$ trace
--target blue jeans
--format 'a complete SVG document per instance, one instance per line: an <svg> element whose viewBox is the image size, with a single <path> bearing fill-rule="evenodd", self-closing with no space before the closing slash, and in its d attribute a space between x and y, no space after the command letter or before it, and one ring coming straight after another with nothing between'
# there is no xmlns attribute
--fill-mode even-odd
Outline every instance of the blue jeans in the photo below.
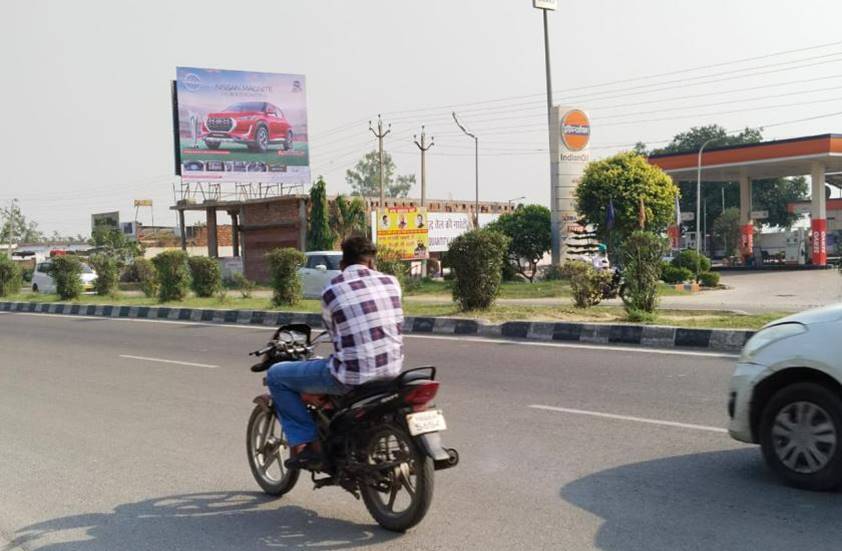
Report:
<svg viewBox="0 0 842 551"><path fill-rule="evenodd" d="M267 384L289 445L294 446L318 440L317 428L300 395L300 393L341 395L346 393L350 388L334 378L329 368L327 359L317 359L315 360L277 363L270 368L267 375Z"/></svg>

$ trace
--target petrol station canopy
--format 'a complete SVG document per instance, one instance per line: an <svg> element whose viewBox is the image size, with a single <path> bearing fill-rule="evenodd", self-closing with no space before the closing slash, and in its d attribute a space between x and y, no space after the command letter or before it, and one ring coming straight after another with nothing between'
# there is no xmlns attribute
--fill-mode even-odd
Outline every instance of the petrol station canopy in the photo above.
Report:
<svg viewBox="0 0 842 551"><path fill-rule="evenodd" d="M703 152L701 166L703 171L702 180L709 182L720 181L737 182L742 176L755 180L806 175L812 174L816 162L822 165L826 174L842 171L842 134L825 134L819 135L724 147L709 147ZM694 152L653 155L649 157L649 162L660 167L676 181L696 181L699 162L698 151Z"/></svg>

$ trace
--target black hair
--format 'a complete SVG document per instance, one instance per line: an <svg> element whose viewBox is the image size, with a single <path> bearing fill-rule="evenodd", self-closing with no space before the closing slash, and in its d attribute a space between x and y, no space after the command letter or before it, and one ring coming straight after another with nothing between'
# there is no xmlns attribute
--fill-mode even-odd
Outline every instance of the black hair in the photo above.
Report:
<svg viewBox="0 0 842 551"><path fill-rule="evenodd" d="M368 239L361 235L352 235L342 242L341 247L343 254L343 263L347 266L364 263L369 259L375 259L377 251L376 246Z"/></svg>

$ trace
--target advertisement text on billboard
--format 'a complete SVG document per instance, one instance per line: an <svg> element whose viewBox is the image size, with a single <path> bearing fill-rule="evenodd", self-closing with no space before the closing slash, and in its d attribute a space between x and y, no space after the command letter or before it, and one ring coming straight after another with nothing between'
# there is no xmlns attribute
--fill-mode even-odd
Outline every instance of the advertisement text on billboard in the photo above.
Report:
<svg viewBox="0 0 842 551"><path fill-rule="evenodd" d="M376 227L377 245L379 249L388 249L398 252L402 260L412 260L425 259L429 257L428 222L426 209L417 207L397 207L377 210Z"/></svg>

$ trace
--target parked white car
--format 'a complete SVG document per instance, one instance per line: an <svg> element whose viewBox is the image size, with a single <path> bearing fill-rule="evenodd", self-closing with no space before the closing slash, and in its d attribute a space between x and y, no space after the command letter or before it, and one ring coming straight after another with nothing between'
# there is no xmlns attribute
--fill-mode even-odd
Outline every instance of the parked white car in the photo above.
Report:
<svg viewBox="0 0 842 551"><path fill-rule="evenodd" d="M749 443L759 443L766 461L774 472L795 487L813 490L829 490L842 485L842 337L842 303L796 314L771 323L754 335L745 345L731 382L728 409L731 418L729 432L734 439Z"/></svg>
<svg viewBox="0 0 842 551"><path fill-rule="evenodd" d="M306 261L303 267L298 271L302 285L302 290L304 298L319 298L329 281L341 273L340 264L342 257L342 251L311 251L306 253Z"/></svg>
<svg viewBox="0 0 842 551"><path fill-rule="evenodd" d="M52 266L52 262L48 260L37 264L32 277L32 292L55 293L57 290L54 280L48 272ZM87 291L92 290L97 276L94 270L84 262L82 265L83 272L80 276L83 286L83 290Z"/></svg>

